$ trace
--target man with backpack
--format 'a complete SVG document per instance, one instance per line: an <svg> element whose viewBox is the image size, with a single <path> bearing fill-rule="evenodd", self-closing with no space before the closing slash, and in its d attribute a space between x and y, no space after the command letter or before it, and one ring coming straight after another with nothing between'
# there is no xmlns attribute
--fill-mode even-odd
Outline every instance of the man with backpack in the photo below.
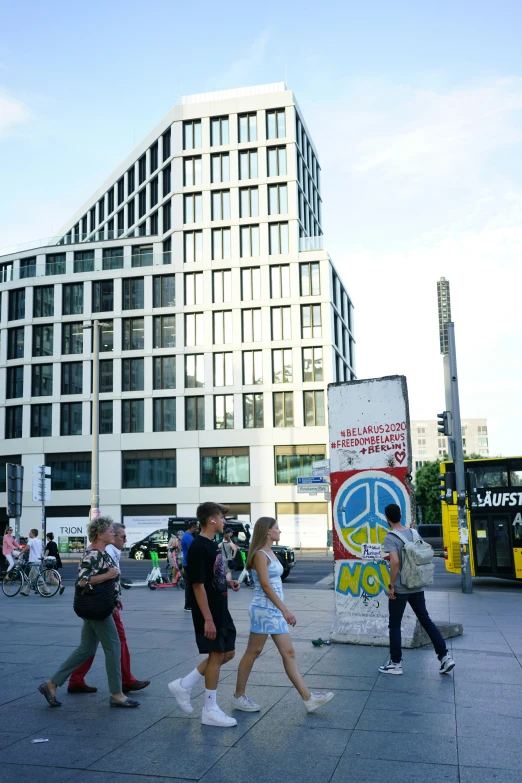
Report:
<svg viewBox="0 0 522 783"><path fill-rule="evenodd" d="M378 668L383 674L402 675L401 626L402 619L407 603L411 606L420 623L430 638L440 662L440 674L447 674L454 668L455 663L449 654L445 643L439 631L427 612L423 588L433 583L433 549L422 540L417 531L402 525L400 507L395 504L388 504L385 509L385 515L388 523L392 529L384 538L384 549L390 556L390 582L388 586L389 615L390 658L389 662Z"/></svg>

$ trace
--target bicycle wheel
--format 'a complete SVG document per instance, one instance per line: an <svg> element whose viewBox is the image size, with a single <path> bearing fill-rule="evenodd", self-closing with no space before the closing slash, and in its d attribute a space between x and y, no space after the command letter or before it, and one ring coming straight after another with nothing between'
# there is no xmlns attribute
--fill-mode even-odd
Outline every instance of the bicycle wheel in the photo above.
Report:
<svg viewBox="0 0 522 783"><path fill-rule="evenodd" d="M17 595L20 591L23 585L24 580L22 575L18 572L12 574L7 574L2 581L2 590L4 594L8 597L12 597Z"/></svg>
<svg viewBox="0 0 522 783"><path fill-rule="evenodd" d="M59 573L53 569L46 569L39 573L36 582L36 588L39 594L43 597L51 597L55 595L60 588L61 582Z"/></svg>

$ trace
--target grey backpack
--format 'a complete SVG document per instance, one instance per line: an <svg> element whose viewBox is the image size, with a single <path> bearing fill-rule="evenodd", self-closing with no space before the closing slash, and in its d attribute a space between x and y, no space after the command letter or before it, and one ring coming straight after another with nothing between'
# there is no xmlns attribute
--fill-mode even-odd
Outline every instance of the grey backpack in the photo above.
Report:
<svg viewBox="0 0 522 783"><path fill-rule="evenodd" d="M434 566L433 562L434 554L433 548L427 543L422 540L416 530L412 529L413 540L410 541L400 533L396 531L391 531L393 535L397 536L404 544L401 555L400 575L402 584L409 589L421 589L432 584L434 576Z"/></svg>

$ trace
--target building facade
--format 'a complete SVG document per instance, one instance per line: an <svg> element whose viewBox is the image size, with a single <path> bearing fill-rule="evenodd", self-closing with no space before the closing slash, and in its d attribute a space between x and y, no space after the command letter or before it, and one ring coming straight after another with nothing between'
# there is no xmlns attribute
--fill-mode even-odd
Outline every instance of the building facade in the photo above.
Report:
<svg viewBox="0 0 522 783"><path fill-rule="evenodd" d="M448 438L439 433L437 420L417 420L411 421L412 450L414 471L431 461L442 460L448 456ZM488 433L487 418L462 419L462 431L464 456L473 454L477 454L484 458L489 456Z"/></svg>
<svg viewBox="0 0 522 783"><path fill-rule="evenodd" d="M253 522L260 514L279 517L286 542L295 546L325 546L328 510L322 496L310 498L297 494L297 476L311 474L311 461L327 456L326 384L355 377L352 303L323 244L319 158L292 92L280 84L184 97L55 236L45 245L0 257L1 320L0 369L0 518L6 522L5 463L23 463L25 473L22 533L40 525L41 511L31 494L33 468L44 463L52 468L51 498L47 510L48 527L61 539L62 548L81 548L90 502L91 462L92 321L100 319L100 508L128 525L130 541L164 524L169 516L193 515L198 503L210 499L229 504L234 515Z"/></svg>

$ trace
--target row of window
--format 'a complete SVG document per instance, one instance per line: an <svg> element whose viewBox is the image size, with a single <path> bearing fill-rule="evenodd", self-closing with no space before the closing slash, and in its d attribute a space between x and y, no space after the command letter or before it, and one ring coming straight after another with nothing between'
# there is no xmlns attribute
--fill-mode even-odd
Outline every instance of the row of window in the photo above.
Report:
<svg viewBox="0 0 522 783"><path fill-rule="evenodd" d="M121 433L144 433L145 399L123 399L121 403ZM152 398L153 412L153 432L176 431L176 397ZM83 402L78 402L60 403L60 436L83 435ZM304 426L325 426L325 408L324 391L304 391L303 396ZM275 392L273 396L273 428L294 427L294 392ZM243 394L243 428L264 428L264 394ZM52 403L31 405L30 437L52 437ZM188 396L184 398L185 410L185 431L205 430L205 396ZM214 429L234 429L234 394L214 395ZM23 427L23 405L5 407L5 439L21 438ZM99 434L113 434L113 399L99 402Z"/></svg>
<svg viewBox="0 0 522 783"><path fill-rule="evenodd" d="M210 192L211 202L211 221L231 220L231 190L225 190L214 190ZM239 189L239 218L245 218L259 217L259 187L252 187ZM272 185L268 187L268 212L270 216L288 213L288 184ZM198 223L203 221L203 192L184 194L184 223Z"/></svg>
<svg viewBox="0 0 522 783"><path fill-rule="evenodd" d="M240 181L259 178L259 149L250 149L237 152L238 172L238 177ZM279 177L287 175L287 149L284 145L276 147L268 147L266 153L266 172L268 177ZM223 183L231 182L231 152L212 155L210 159L210 179L212 184ZM203 184L203 156L191 156L183 158L183 187L194 187ZM168 195L165 191L163 195Z"/></svg>
<svg viewBox="0 0 522 783"><path fill-rule="evenodd" d="M286 118L284 109L266 111L266 124L265 131L267 140L282 138L286 138ZM258 140L257 119L257 113L252 112L238 115L238 143L251 143ZM230 144L229 123L229 116L210 118L210 146L224 146ZM189 150L202 148L202 124L200 119L183 122L183 150Z"/></svg>

